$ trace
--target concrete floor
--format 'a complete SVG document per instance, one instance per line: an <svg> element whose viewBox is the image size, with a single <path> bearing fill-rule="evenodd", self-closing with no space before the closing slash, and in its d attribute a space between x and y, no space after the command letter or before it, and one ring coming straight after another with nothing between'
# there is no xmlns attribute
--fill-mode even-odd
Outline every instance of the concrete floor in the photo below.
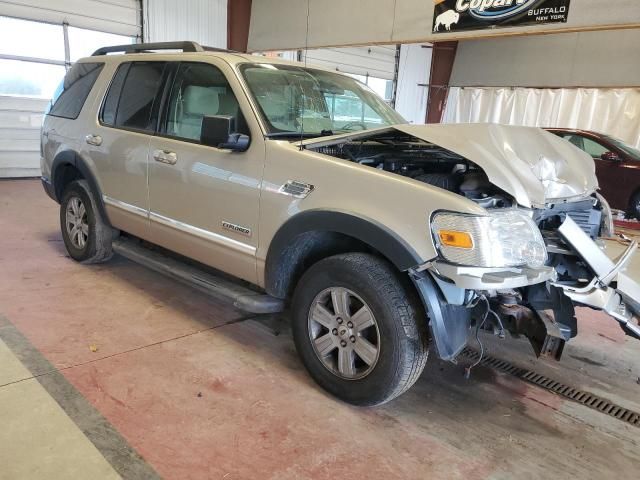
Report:
<svg viewBox="0 0 640 480"><path fill-rule="evenodd" d="M635 478L640 467L640 429L497 371L478 366L470 380L463 379L463 367L431 360L419 382L408 393L384 407L360 409L341 404L318 388L302 368L288 333L277 336L259 319L246 320L246 315L119 257L100 266L82 266L67 258L59 231L57 206L43 194L38 181L0 181L0 479L127 478L223 479L258 478L510 479L517 478ZM536 362L527 344L490 342L489 352L640 411L640 343L625 337L615 323L599 313L580 310L581 335L566 347L563 363Z"/></svg>

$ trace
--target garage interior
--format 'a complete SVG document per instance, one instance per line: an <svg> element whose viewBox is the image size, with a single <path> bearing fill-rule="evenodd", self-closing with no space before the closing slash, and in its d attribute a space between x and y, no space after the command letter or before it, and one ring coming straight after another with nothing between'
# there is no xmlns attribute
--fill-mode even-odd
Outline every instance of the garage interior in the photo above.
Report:
<svg viewBox="0 0 640 480"><path fill-rule="evenodd" d="M504 340L482 332L482 358L474 337L455 362L441 361L431 347L429 361L413 388L391 402L375 407L356 407L340 401L316 385L296 355L288 312L272 314L249 313L117 254L107 263L86 266L70 259L60 229L60 206L46 196L41 183L41 126L56 87L76 61L107 45L183 41L336 71L360 80L412 125L429 124L489 123L598 132L615 137L637 152L640 147L640 9L637 0L564 0L550 3L568 5L567 21L434 32L434 13L445 0L186 0L100 0L0 1L0 425L0 479L152 478L233 479L315 479L334 478L429 479L634 478L640 467L640 344L602 311L576 307L580 334L565 345L562 360L538 359L526 338ZM622 254L629 241L640 240L640 222L624 207L612 205L617 236L601 241L611 259ZM635 255L627 267L629 275L640 274L640 255ZM640 187L639 177L627 176L617 187Z"/></svg>

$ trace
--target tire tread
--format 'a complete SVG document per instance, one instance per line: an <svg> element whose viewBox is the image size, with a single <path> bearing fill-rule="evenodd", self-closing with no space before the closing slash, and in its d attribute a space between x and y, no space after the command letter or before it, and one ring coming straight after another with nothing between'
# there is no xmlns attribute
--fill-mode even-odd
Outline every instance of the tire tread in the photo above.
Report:
<svg viewBox="0 0 640 480"><path fill-rule="evenodd" d="M343 261L351 264L356 268L366 271L368 275L375 284L383 286L384 291L392 292L391 300L394 309L398 312L402 327L409 342L409 348L403 350L405 354L405 360L397 363L396 375L399 380L397 384L387 395L385 402L389 401L403 394L417 381L425 368L428 357L429 342L426 327L426 316L421 319L416 318L417 314L423 309L409 308L414 305L415 299L410 298L406 286L402 285L395 270L388 264L381 262L379 258L369 254L355 253L341 255ZM424 331L420 328L420 324L425 324Z"/></svg>

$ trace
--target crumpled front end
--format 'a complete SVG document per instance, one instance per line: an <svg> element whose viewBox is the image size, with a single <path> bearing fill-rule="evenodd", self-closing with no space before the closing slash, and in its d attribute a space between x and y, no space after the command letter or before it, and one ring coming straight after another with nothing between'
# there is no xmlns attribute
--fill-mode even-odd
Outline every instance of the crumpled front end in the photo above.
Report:
<svg viewBox="0 0 640 480"><path fill-rule="evenodd" d="M436 127L406 126L400 130L458 153L479 165L491 183L514 198L513 207L530 216L537 229L515 242L507 243L509 248L521 248L540 231L546 252L545 262L531 262L525 255L517 266L503 261L496 266L478 261L464 261L465 257L448 258L444 249L439 248L439 257L415 270L412 276L422 294L434 286L449 308L430 308L431 328L439 355L452 361L466 345L474 328L488 330L504 337L506 332L515 336L526 335L538 355L560 359L565 343L579 333L574 306L581 305L604 311L617 321L629 335L640 338L638 319L640 312L640 281L638 270L628 268L637 249L634 243L618 258L610 259L603 250L600 237L613 236L611 212L606 200L596 193L597 183L593 159L567 142L539 129L493 125L445 125ZM499 231L494 237L477 242L498 251L509 232ZM457 222L458 229L472 231L461 222ZM454 221L444 232L455 232ZM500 210L488 208L488 213ZM520 232L527 226L518 226Z"/></svg>
<svg viewBox="0 0 640 480"><path fill-rule="evenodd" d="M626 249L618 256L613 259L598 245L569 217L559 228L558 231L566 243L578 254L582 261L588 265L594 276L588 283L583 282L567 283L557 282L553 285L562 289L565 295L569 297L574 303L604 311L620 323L626 333L640 340L640 269L632 262L638 259L638 241L627 241ZM610 243L609 250L617 245Z"/></svg>
<svg viewBox="0 0 640 480"><path fill-rule="evenodd" d="M598 187L594 161L589 155L565 140L539 128L501 125L497 124L458 124L454 125L399 125L394 127L401 131L454 152L470 160L482 168L491 183L514 197L519 206L530 208L542 208L549 203L560 201L572 201L588 197L596 191Z"/></svg>
<svg viewBox="0 0 640 480"><path fill-rule="evenodd" d="M619 258L611 260L601 249L600 238L613 236L611 212L606 200L597 193L598 186L593 158L566 141L541 129L511 126L462 124L458 125L400 125L305 141L302 145L311 150L404 177L410 182L407 186L424 193L424 210L428 225L426 242L431 241L435 256L409 271L428 311L430 327L439 356L453 362L478 330L488 330L500 336L527 336L538 355L559 359L566 342L579 333L574 305L584 305L606 311L631 335L638 335L637 319L640 303L640 281L626 268L635 253L635 247ZM429 198L439 198L438 209L429 209ZM407 208L421 208L417 202Z"/></svg>
<svg viewBox="0 0 640 480"><path fill-rule="evenodd" d="M444 359L453 361L467 344L475 329L488 330L502 337L509 333L514 336L527 336L537 355L560 359L566 342L578 334L579 327L574 306L584 306L603 311L619 324L628 335L640 339L640 260L637 243L609 236L612 229L610 212L606 203L595 196L590 200L552 205L535 211L532 216L543 236L547 252L545 265L502 268L456 265L439 258L412 271L414 281L424 297L427 290L437 290L430 293L432 304L434 295L446 304L459 307L439 311L430 307L431 329L439 355Z"/></svg>

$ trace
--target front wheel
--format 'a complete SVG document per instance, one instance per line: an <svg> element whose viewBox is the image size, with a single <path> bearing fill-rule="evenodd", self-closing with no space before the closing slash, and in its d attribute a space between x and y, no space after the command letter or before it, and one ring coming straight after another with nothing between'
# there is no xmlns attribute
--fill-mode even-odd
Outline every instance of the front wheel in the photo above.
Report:
<svg viewBox="0 0 640 480"><path fill-rule="evenodd" d="M400 395L415 383L425 366L428 353L427 319L421 304L407 277L403 276L384 260L369 254L353 253L334 256L318 262L305 273L296 288L292 308L292 330L297 350L310 374L319 385L337 397L351 404L366 406L382 404Z"/></svg>

